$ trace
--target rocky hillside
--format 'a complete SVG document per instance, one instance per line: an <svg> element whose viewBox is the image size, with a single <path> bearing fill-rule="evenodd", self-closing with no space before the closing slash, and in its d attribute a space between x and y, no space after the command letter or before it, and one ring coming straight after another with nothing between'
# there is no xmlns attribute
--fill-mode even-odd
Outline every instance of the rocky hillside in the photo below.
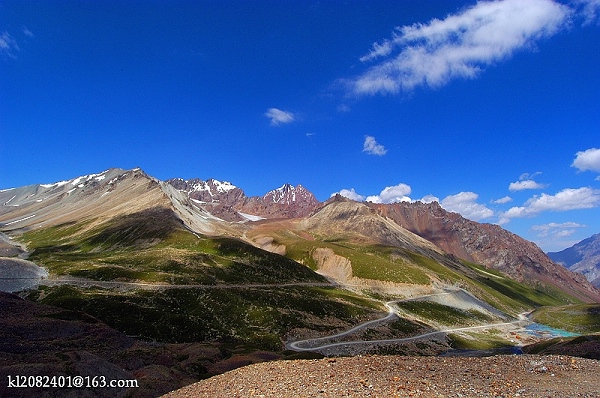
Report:
<svg viewBox="0 0 600 398"><path fill-rule="evenodd" d="M478 223L467 219L456 213L447 212L436 202L426 204L421 202L409 203L404 202L386 205L367 203L370 207L399 225L433 243L447 253L452 254L460 258L498 270L519 281L528 283L535 282L548 283L585 301L598 301L600 294L581 274L566 272L565 268L555 263L536 245L496 225Z"/></svg>
<svg viewBox="0 0 600 398"><path fill-rule="evenodd" d="M567 267L569 270L583 274L595 287L600 287L600 234L596 234L586 239L585 239L571 247L558 252L551 252L547 254L552 260Z"/></svg>

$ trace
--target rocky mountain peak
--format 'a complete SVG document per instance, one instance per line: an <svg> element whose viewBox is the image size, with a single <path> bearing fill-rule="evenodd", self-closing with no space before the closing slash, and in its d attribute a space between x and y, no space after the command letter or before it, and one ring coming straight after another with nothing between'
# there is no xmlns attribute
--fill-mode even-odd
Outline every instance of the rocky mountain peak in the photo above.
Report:
<svg viewBox="0 0 600 398"><path fill-rule="evenodd" d="M179 178L174 178L166 181L176 189L187 194L189 198L197 202L213 203L218 202L224 202L230 205L233 202L239 199L245 199L246 197L243 191L228 181L220 181L212 178L205 181L197 178L186 180Z"/></svg>
<svg viewBox="0 0 600 398"><path fill-rule="evenodd" d="M316 205L319 203L312 193L301 185L295 187L287 183L282 186L265 194L262 199L266 202L278 203L292 205L300 202L312 205Z"/></svg>

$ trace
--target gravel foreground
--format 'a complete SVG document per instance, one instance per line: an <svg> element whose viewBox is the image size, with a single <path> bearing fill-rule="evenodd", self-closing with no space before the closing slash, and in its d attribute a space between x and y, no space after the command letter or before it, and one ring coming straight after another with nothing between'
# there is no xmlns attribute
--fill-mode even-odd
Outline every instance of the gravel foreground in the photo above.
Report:
<svg viewBox="0 0 600 398"><path fill-rule="evenodd" d="M199 397L516 397L600 397L600 361L567 356L504 355L483 358L467 357L358 356L353 357L267 362L246 366L179 389L163 396L170 398Z"/></svg>

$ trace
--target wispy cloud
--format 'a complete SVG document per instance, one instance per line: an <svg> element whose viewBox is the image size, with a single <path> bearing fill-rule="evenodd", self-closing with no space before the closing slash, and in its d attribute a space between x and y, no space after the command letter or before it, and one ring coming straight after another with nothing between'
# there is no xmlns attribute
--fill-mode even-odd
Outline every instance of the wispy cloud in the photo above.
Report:
<svg viewBox="0 0 600 398"><path fill-rule="evenodd" d="M16 58L16 53L20 50L18 45L16 41L9 33L5 31L0 36L0 54L7 56L11 58Z"/></svg>
<svg viewBox="0 0 600 398"><path fill-rule="evenodd" d="M356 95L393 94L402 91L409 91L418 86L440 87L455 78L474 78L487 66L511 56L515 51L530 47L539 39L551 36L568 24L573 10L552 0L497 0L481 2L456 14L450 15L443 19L434 19L425 24L421 23L396 28L391 38L374 44L369 52L359 59L364 62L377 62L359 76L346 82L350 93Z"/></svg>
<svg viewBox="0 0 600 398"><path fill-rule="evenodd" d="M591 171L595 172L600 173L600 149L595 148L591 148L584 151L580 151L576 153L576 156L571 166L576 168L580 171ZM600 180L600 176L595 179Z"/></svg>
<svg viewBox="0 0 600 398"><path fill-rule="evenodd" d="M28 37L34 37L34 34L25 26L23 26L22 31L23 34Z"/></svg>
<svg viewBox="0 0 600 398"><path fill-rule="evenodd" d="M468 219L475 221L480 221L494 216L494 211L488 208L484 204L477 203L478 195L473 192L461 192L454 195L450 195L444 198L440 203L440 204L445 210L458 213Z"/></svg>
<svg viewBox="0 0 600 398"><path fill-rule="evenodd" d="M283 124L287 124L292 122L296 120L296 116L293 113L275 108L270 108L264 115L271 120L271 126L279 126Z"/></svg>
<svg viewBox="0 0 600 398"><path fill-rule="evenodd" d="M600 0L576 0L576 3L582 6L582 10L580 12L584 19L584 25L588 25L598 20L598 16L600 13Z"/></svg>
<svg viewBox="0 0 600 398"><path fill-rule="evenodd" d="M337 106L337 111L340 113L346 113L351 111L351 107L346 104L341 104Z"/></svg>
<svg viewBox="0 0 600 398"><path fill-rule="evenodd" d="M579 241L579 240L571 238L576 233L578 229L586 228L586 225L574 222L555 223L553 222L547 224L535 225L531 227L531 231L536 235L538 245L542 245L548 248L547 251L558 251L573 245Z"/></svg>
<svg viewBox="0 0 600 398"><path fill-rule="evenodd" d="M514 218L532 217L547 211L563 211L594 208L600 206L600 190L587 187L583 187L575 189L569 188L561 191L554 195L543 194L532 197L522 206L513 207L503 214L503 218L509 219Z"/></svg>
<svg viewBox="0 0 600 398"><path fill-rule="evenodd" d="M34 35L27 27L23 26L20 32L15 35L5 31L0 34L0 55L14 59L17 59L17 55L21 50L19 43L24 41L25 39L34 37Z"/></svg>
<svg viewBox="0 0 600 398"><path fill-rule="evenodd" d="M385 188L381 191L379 195L374 195L366 197L366 201L374 203L383 203L390 204L388 203L407 202L412 202L411 198L408 196L412 190L410 186L401 182L400 184L394 186L390 186Z"/></svg>
<svg viewBox="0 0 600 398"><path fill-rule="evenodd" d="M387 149L382 145L378 143L377 142L373 136L366 136L365 139L363 146L363 152L366 152L368 154L382 156L386 154L387 153Z"/></svg>
<svg viewBox="0 0 600 398"><path fill-rule="evenodd" d="M574 222L567 222L563 223L551 223L539 225L535 225L531 227L532 231L536 231L538 238L544 238L550 236L561 238L569 236L576 232L576 229L582 228L586 228L586 225Z"/></svg>

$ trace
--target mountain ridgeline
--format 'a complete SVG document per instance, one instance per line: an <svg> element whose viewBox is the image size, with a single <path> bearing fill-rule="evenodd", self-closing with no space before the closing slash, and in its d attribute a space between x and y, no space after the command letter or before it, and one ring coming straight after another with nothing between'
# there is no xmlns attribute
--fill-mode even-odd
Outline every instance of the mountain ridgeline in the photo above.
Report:
<svg viewBox="0 0 600 398"><path fill-rule="evenodd" d="M583 274L595 287L600 287L600 234L596 234L586 239L585 239L569 248L563 250L559 252L551 252L547 254L552 260L567 267L569 270Z"/></svg>
<svg viewBox="0 0 600 398"><path fill-rule="evenodd" d="M167 183L186 195L197 204L203 206L214 215L228 221L256 220L270 218L293 218L307 216L319 203L312 193L300 185L294 187L289 184L285 184L281 187L270 191L261 197L247 197L242 190L228 182L223 182L213 179L205 181L197 179L185 180L178 178L167 180Z"/></svg>
<svg viewBox="0 0 600 398"><path fill-rule="evenodd" d="M337 196L321 203L305 187L286 184L259 197L247 197L242 190L228 182L178 179L160 181L137 169L130 170L112 169L106 171L52 184L39 184L0 191L0 228L5 234L26 236L36 231L68 231L59 237L66 241L74 237L86 238L85 244L95 250L128 244L149 247L172 238L173 230L180 229L207 236L232 238L319 269L314 257L315 244L305 251L298 249L310 241L326 242L324 247L335 241L405 250L427 257L454 258L481 265L490 270L496 270L517 281L547 291L557 291L582 302L600 302L600 293L580 274L571 272L554 262L534 244L495 225L483 224L468 220L456 213L447 212L438 203L404 202L391 204L359 203Z"/></svg>

